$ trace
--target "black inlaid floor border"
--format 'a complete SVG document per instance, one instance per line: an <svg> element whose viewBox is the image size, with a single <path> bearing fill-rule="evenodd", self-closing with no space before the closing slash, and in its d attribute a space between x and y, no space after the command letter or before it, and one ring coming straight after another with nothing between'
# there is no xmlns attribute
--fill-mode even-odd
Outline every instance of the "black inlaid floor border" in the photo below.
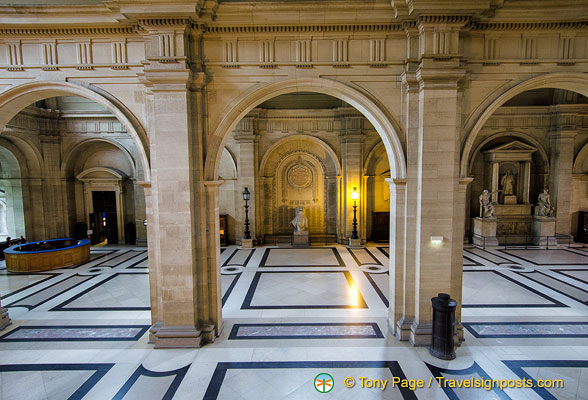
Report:
<svg viewBox="0 0 588 400"><path fill-rule="evenodd" d="M480 258L492 264L493 265L500 266L504 264L520 264L516 262L508 259L500 255L492 253L487 250L479 248L475 249L481 252L487 253L492 256L504 260L504 262L499 262L497 263L482 255L473 252L466 249L463 250L465 254L466 252L472 256L475 256Z"/></svg>
<svg viewBox="0 0 588 400"><path fill-rule="evenodd" d="M467 256L463 255L463 259L468 261L471 263L465 264L467 263L463 263L463 266L484 266L484 264L482 264L474 260Z"/></svg>
<svg viewBox="0 0 588 400"><path fill-rule="evenodd" d="M437 380L433 383L438 386L437 378L443 378L443 374L454 375L471 375L476 373L485 380L492 380L485 370L483 369L475 362L469 367L465 369L448 369L435 366L426 362L425 364ZM453 389L447 385L443 385L442 389L450 400L459 400L459 398ZM497 398L507 400L512 399L497 387L493 387L492 391ZM484 390L482 387L480 390Z"/></svg>
<svg viewBox="0 0 588 400"><path fill-rule="evenodd" d="M203 400L217 400L226 374L229 369L322 369L327 370L347 368L388 368L394 377L399 377L402 381L407 379L402 369L397 361L290 361L286 362L219 362L216 367L205 394ZM405 400L416 400L417 398L413 391L406 387L398 386L399 391ZM312 385L312 381L313 377L309 377L308 385Z"/></svg>
<svg viewBox="0 0 588 400"><path fill-rule="evenodd" d="M383 264L376 258L372 252L370 252L368 248L364 248L358 249L347 248L348 251L351 255L357 264L359 266L376 264L377 265L383 266ZM360 261L354 252L354 250L363 250L367 252L374 261L375 262L367 263L361 263Z"/></svg>
<svg viewBox="0 0 588 400"><path fill-rule="evenodd" d="M554 269L550 270L556 273L557 273L574 280L584 284L588 284L588 281L575 277L572 275L565 273L568 272L577 271L584 272L588 271L588 269Z"/></svg>
<svg viewBox="0 0 588 400"><path fill-rule="evenodd" d="M549 289L561 294L573 300L585 305L588 305L588 301L583 301L575 297L570 294L563 291L550 286L546 283L538 280L529 275L537 273L560 282L565 285L569 286L569 287L580 291L588 294L588 291L570 284L555 277L549 275L537 270L530 272L525 272L513 271L517 274L536 283L548 288Z"/></svg>
<svg viewBox="0 0 588 400"><path fill-rule="evenodd" d="M580 254L569 250L564 248L557 248L553 249L529 249L528 250L561 251L565 251L574 255L587 258L585 263L540 263L524 258L525 257L515 255L508 252L508 249L497 249L501 252L518 259L537 266L558 266L581 265L588 265L588 255ZM516 249L519 250L527 250L527 249Z"/></svg>
<svg viewBox="0 0 588 400"><path fill-rule="evenodd" d="M236 248L222 265L222 267L229 266L239 266L246 267L246 266L252 257L255 251L255 249L244 249ZM240 251L249 251L249 254L246 259L242 264L240 263L231 263L232 258Z"/></svg>
<svg viewBox="0 0 588 400"><path fill-rule="evenodd" d="M358 323L258 323L234 324L228 338L230 340L242 340L275 339L357 339L374 339L385 338L376 322L360 322ZM303 327L330 326L371 326L374 331L374 335L276 335L254 336L239 336L238 332L240 327L273 327L276 326L299 326Z"/></svg>
<svg viewBox="0 0 588 400"><path fill-rule="evenodd" d="M186 366L175 370L162 372L155 372L147 369L142 365L139 366L120 389L112 399L113 400L122 400L136 382L141 376L152 377L160 377L175 376L175 377L162 398L162 400L171 400L175 394L186 374L191 365L190 363Z"/></svg>
<svg viewBox="0 0 588 400"><path fill-rule="evenodd" d="M258 271L255 274L241 307L242 310L249 309L344 309L367 308L368 307L359 288L348 271ZM309 274L309 273L332 274L344 274L345 277L350 287L355 287L358 293L358 305L316 305L318 304L300 305L272 306L273 305L252 306L251 302L254 296L262 274Z"/></svg>
<svg viewBox="0 0 588 400"><path fill-rule="evenodd" d="M507 280L514 283L523 288L543 298L552 302L554 304L462 304L462 308L569 308L569 306L541 292L497 271L493 270L471 270L465 271L464 269L463 273L494 273Z"/></svg>
<svg viewBox="0 0 588 400"><path fill-rule="evenodd" d="M222 302L221 306L224 306L226 302L231 294L242 274L242 272L240 272L236 274L233 274L234 278L229 287L225 293L222 297Z"/></svg>
<svg viewBox="0 0 588 400"><path fill-rule="evenodd" d="M146 256L135 262L129 266L124 269L131 269L144 270L148 269L148 265L147 267L138 267L136 266L147 260L148 260L148 256Z"/></svg>
<svg viewBox="0 0 588 400"><path fill-rule="evenodd" d="M60 275L62 275L58 273L47 273L49 274L44 274L42 275L47 275L47 278L37 281L26 286L9 293L4 295L2 295L2 300L6 300L9 297L14 295L31 288L48 280ZM8 277L12 275L6 275ZM23 274L17 274L20 275L25 275Z"/></svg>
<svg viewBox="0 0 588 400"><path fill-rule="evenodd" d="M474 337L483 339L488 338L514 338L512 339L521 338L588 338L588 334L512 334L481 334L472 327L472 325L494 325L498 326L505 325L509 326L522 325L545 325L549 326L570 325L588 325L588 322L564 322L560 321L556 322L531 322L525 321L523 322L462 322L462 324Z"/></svg>
<svg viewBox="0 0 588 400"><path fill-rule="evenodd" d="M136 341L140 339L151 326L149 325L68 325L50 326L52 325L34 326L22 325L0 336L0 342L4 342L8 343L13 342L85 342L108 341ZM27 338L11 339L8 337L20 330L35 329L42 330L55 329L53 330L64 329L95 329L101 329L134 328L140 328L139 332L133 337L101 338Z"/></svg>
<svg viewBox="0 0 588 400"><path fill-rule="evenodd" d="M64 306L72 302L98 287L115 278L121 275L148 275L148 272L117 272L97 283L50 309L49 311L139 311L150 310L150 307L90 307L68 308L64 308ZM89 276L92 278L95 276Z"/></svg>
<svg viewBox="0 0 588 400"><path fill-rule="evenodd" d="M95 371L67 400L80 400L88 394L88 393L104 376L115 364L111 363L103 363L89 364L75 363L71 364L18 364L0 365L0 372L32 372L55 371Z"/></svg>
<svg viewBox="0 0 588 400"><path fill-rule="evenodd" d="M388 258L390 258L389 253L388 251L384 250L386 247L375 247Z"/></svg>
<svg viewBox="0 0 588 400"><path fill-rule="evenodd" d="M563 368L588 368L588 361L584 360L502 360L503 363L520 378L532 380L533 384L532 388L538 396L539 395L542 399L551 400L557 400L557 398L550 393L547 389L537 387L537 381L522 369L527 367L532 368L542 368L546 367Z"/></svg>
<svg viewBox="0 0 588 400"><path fill-rule="evenodd" d="M85 283L89 280L93 279L96 275L87 275L73 274L46 287L40 289L22 298L12 302L4 305L4 307L22 307L31 310L38 307L55 298ZM53 294L41 301L37 303L33 304L18 304L46 290L49 290L56 285L60 284L74 278L75 277L81 277L85 279L70 287L66 288L62 290L57 293Z"/></svg>
<svg viewBox="0 0 588 400"><path fill-rule="evenodd" d="M259 267L264 268L264 267L279 268L297 268L302 267L325 268L337 268L346 267L344 262L339 253L335 247L309 247L301 250L318 250L331 249L333 252L338 262L338 265L310 265L306 264L290 265L266 265L267 260L272 250L284 250L279 248L266 248L260 262ZM287 250L291 250L289 247Z"/></svg>
<svg viewBox="0 0 588 400"><path fill-rule="evenodd" d="M386 307L389 307L389 301L387 297L382 291L374 280L371 276L372 274L365 271L363 271L364 274ZM390 276L388 271L386 271L385 274L388 275L388 280ZM384 275L382 274L376 274L379 275Z"/></svg>

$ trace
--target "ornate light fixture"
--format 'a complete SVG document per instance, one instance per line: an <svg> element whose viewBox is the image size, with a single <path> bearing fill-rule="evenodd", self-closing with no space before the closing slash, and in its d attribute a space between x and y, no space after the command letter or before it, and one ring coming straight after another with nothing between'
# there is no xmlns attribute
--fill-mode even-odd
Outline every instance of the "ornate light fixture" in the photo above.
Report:
<svg viewBox="0 0 588 400"><path fill-rule="evenodd" d="M353 187L353 189L351 193L351 199L354 200L353 211L353 227L351 239L359 239L357 228L357 220L356 215L357 205L357 201L359 198L359 192L358 192L356 187Z"/></svg>
<svg viewBox="0 0 588 400"><path fill-rule="evenodd" d="M243 199L245 202L245 228L244 235L243 239L251 239L251 236L249 228L248 210L249 206L248 205L248 201L250 200L251 194L248 189L246 186L243 192Z"/></svg>

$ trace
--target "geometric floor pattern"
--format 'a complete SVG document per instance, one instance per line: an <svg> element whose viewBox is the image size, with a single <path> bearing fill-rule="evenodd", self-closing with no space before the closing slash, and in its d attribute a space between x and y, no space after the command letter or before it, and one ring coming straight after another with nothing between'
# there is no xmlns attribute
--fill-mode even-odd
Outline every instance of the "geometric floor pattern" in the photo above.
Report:
<svg viewBox="0 0 588 400"><path fill-rule="evenodd" d="M588 248L529 249L465 248L462 319L466 341L456 351L457 359L445 362L431 356L426 348L415 348L390 336L387 323L390 283L388 248L381 245L351 251L340 245L306 249L255 248L250 250L228 245L221 254L224 330L213 344L190 350L155 350L147 342L150 322L147 248L111 246L93 248L90 262L74 268L20 275L8 273L0 262L0 293L3 305L8 307L13 324L0 333L0 399L281 399L483 399L583 399L588 389ZM534 388L475 389L462 386L467 381L509 380L526 378ZM538 388L538 381L557 378L564 383L563 388ZM439 380L461 383L462 387L440 386ZM354 378L354 387L346 387L347 378ZM404 387L394 382L406 379ZM424 387L416 387L420 379Z"/></svg>

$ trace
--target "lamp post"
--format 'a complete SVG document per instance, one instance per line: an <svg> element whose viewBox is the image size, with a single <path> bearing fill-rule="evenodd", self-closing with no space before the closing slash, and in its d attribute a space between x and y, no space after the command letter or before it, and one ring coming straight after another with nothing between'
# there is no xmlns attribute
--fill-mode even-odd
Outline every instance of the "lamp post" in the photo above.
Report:
<svg viewBox="0 0 588 400"><path fill-rule="evenodd" d="M243 192L243 199L245 202L245 228L244 235L243 239L251 239L251 234L249 229L248 208L249 208L248 203L249 200L251 195L247 187L246 186Z"/></svg>
<svg viewBox="0 0 588 400"><path fill-rule="evenodd" d="M357 228L357 220L356 216L357 204L356 205L358 198L359 200L359 194L356 187L353 187L352 194L351 192L351 197L354 201L353 210L353 227L351 239L359 239Z"/></svg>

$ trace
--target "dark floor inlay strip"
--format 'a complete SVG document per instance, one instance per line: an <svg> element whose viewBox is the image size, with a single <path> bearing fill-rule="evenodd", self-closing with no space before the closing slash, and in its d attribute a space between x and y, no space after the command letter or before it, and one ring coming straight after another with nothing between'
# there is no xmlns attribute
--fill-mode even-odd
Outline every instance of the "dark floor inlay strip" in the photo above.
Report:
<svg viewBox="0 0 588 400"><path fill-rule="evenodd" d="M130 391L132 395L129 397L136 398L143 397L144 393L140 393L141 389L138 389L139 392L133 394L133 387L140 378L154 378L173 377L173 379L167 388L158 388L163 392L159 398L163 400L171 400L174 396L189 368L191 364L186 366L172 371L157 372L146 369L143 365L139 366L132 375L115 395L112 400L122 400ZM152 389L150 398L155 398L159 394L153 393ZM139 388L142 385L138 385Z"/></svg>
<svg viewBox="0 0 588 400"><path fill-rule="evenodd" d="M96 371L87 379L86 379L68 399L71 400L75 400L82 399L103 377L114 365L113 363L91 364L22 364L0 365L0 373L21 372L72 371ZM26 388L23 388L23 393L27 393Z"/></svg>
<svg viewBox="0 0 588 400"><path fill-rule="evenodd" d="M588 322L481 322L479 323L473 322L471 323L463 323L463 326L473 335L478 338L555 338L578 337L588 338Z"/></svg>
<svg viewBox="0 0 588 400"><path fill-rule="evenodd" d="M357 339L384 338L383 334L376 323L267 323L263 324L235 324L232 329L229 338L230 340L239 339Z"/></svg>
<svg viewBox="0 0 588 400"><path fill-rule="evenodd" d="M0 337L0 342L44 342L67 341L135 341L141 338L150 327L149 325L77 325L75 326L21 326L7 333Z"/></svg>
<svg viewBox="0 0 588 400"><path fill-rule="evenodd" d="M317 372L326 372L331 373L335 381L331 398L339 398L347 389L343 385L343 379L348 372L340 369L363 369L362 373L369 374L369 369L387 369L393 377L397 377L404 382L408 379L397 361L290 361L288 362L219 362L210 381L205 394L202 400L218 400L224 382L231 370L266 370L287 369L308 371L308 381L302 385L307 385L307 396L301 396L297 398L315 398L316 392L312 382ZM394 388L388 387L386 398L396 398L401 397L408 400L417 400L415 393L408 388L397 384ZM284 393L280 393L281 387L278 382L271 382L272 388L276 394L276 398L285 398Z"/></svg>

